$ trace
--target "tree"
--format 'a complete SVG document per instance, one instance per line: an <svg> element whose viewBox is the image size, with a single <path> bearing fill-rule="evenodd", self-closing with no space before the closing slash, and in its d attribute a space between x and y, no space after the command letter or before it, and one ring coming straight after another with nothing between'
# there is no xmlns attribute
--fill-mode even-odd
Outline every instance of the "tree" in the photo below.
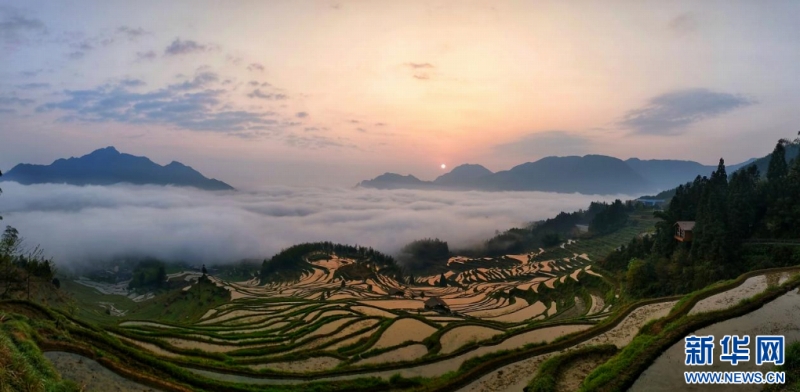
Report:
<svg viewBox="0 0 800 392"><path fill-rule="evenodd" d="M764 208L763 197L759 183L759 174L757 166L753 165L741 170L734 173L731 177L727 196L728 216L728 221L731 238L736 243L750 237L754 233L756 224L762 217Z"/></svg>
<svg viewBox="0 0 800 392"><path fill-rule="evenodd" d="M447 242L437 239L426 238L426 239L416 240L404 246L398 256L398 261L406 268L410 271L424 271L433 266L439 265L446 262L450 256L449 246Z"/></svg>
<svg viewBox="0 0 800 392"><path fill-rule="evenodd" d="M553 247L558 245L562 243L562 239L559 233L554 232L550 232L543 235L542 240L542 245L545 247Z"/></svg>
<svg viewBox="0 0 800 392"><path fill-rule="evenodd" d="M2 296L5 297L11 290L12 282L16 280L14 276L15 272L15 268L13 261L17 254L21 245L21 241L17 229L7 225L6 228L0 240L0 264L2 267L3 281L5 288Z"/></svg>
<svg viewBox="0 0 800 392"><path fill-rule="evenodd" d="M692 245L692 257L697 260L703 260L711 262L717 268L722 268L723 263L729 261L732 255L733 244L728 228L727 199L728 189L727 176L723 159L720 160L717 170L713 172L707 184L704 186L698 209Z"/></svg>
<svg viewBox="0 0 800 392"><path fill-rule="evenodd" d="M447 281L444 273L442 273L440 277L439 286L442 287L447 287Z"/></svg>
<svg viewBox="0 0 800 392"><path fill-rule="evenodd" d="M605 234L613 232L625 226L629 215L626 207L621 200L617 199L612 204L608 205L603 204L604 208L596 214L589 224L589 232L595 234Z"/></svg>
<svg viewBox="0 0 800 392"><path fill-rule="evenodd" d="M785 147L786 141L782 139L776 145L772 153L768 168L767 177L769 181L773 181L785 176L788 172L788 169L786 161L786 151Z"/></svg>
<svg viewBox="0 0 800 392"><path fill-rule="evenodd" d="M795 186L798 182L796 176L789 176L789 170L785 160L786 151L785 146L793 144L783 139L778 142L771 156L765 193L765 197L767 205L764 226L766 233L773 238L780 238L790 236L795 233L795 224L792 212L796 207L797 191ZM791 168L794 173L796 164L800 159L796 159Z"/></svg>
<svg viewBox="0 0 800 392"><path fill-rule="evenodd" d="M166 274L164 265L160 265L158 268L156 279L156 286L159 287L163 286L163 285L166 281Z"/></svg>
<svg viewBox="0 0 800 392"><path fill-rule="evenodd" d="M652 285L658 282L652 264L646 261L634 259L636 260L631 260L628 266L626 276L626 286L629 293L630 294L636 297L644 297L650 294L653 290Z"/></svg>

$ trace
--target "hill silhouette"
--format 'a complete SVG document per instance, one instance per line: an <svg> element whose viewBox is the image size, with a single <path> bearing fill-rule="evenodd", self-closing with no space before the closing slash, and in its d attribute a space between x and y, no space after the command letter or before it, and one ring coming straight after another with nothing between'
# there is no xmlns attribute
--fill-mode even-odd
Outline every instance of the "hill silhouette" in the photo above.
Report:
<svg viewBox="0 0 800 392"><path fill-rule="evenodd" d="M190 167L175 161L163 166L155 163L146 157L141 157L119 152L113 147L105 147L78 158L58 159L49 165L19 164L7 172L0 181L13 181L23 184L54 183L63 183L75 185L109 185L119 183L185 186L193 187L205 190L233 190L234 188L224 182L214 179L209 179Z"/></svg>

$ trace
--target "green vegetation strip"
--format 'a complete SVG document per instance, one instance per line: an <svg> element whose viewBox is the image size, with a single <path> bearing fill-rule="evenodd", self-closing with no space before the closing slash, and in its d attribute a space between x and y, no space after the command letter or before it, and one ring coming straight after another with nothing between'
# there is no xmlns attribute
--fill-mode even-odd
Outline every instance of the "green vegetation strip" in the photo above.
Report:
<svg viewBox="0 0 800 392"><path fill-rule="evenodd" d="M792 267L749 272L728 283L715 285L688 295L676 306L671 314L664 318L650 323L643 327L633 341L618 354L587 377L581 391L615 391L628 389L645 370L666 350L692 332L721 321L741 316L754 311L800 285L800 275L796 275L782 285L769 287L764 291L731 308L689 316L687 314L697 302L712 295L737 287L746 279L756 275L786 271L796 271L798 267Z"/></svg>
<svg viewBox="0 0 800 392"><path fill-rule="evenodd" d="M618 350L615 345L608 345L588 346L559 355L551 358L542 363L535 377L528 383L527 392L555 392L557 389L557 384L559 379L572 363L578 360L593 356L604 357L608 357L616 354Z"/></svg>
<svg viewBox="0 0 800 392"><path fill-rule="evenodd" d="M30 319L27 323L39 323L38 332L32 332L32 340L36 342L39 348L49 351L64 351L84 356L95 361L126 378L160 389L170 391L215 391L224 390L234 392L277 391L303 392L308 391L360 391L367 392L418 386L420 381L398 377L394 377L388 382L378 378L370 378L298 385L247 385L219 381L203 377L169 363L162 361L143 351L120 344L117 340L101 332L85 329L78 326L78 321L65 314L25 301L0 301L0 308L18 314L22 317Z"/></svg>

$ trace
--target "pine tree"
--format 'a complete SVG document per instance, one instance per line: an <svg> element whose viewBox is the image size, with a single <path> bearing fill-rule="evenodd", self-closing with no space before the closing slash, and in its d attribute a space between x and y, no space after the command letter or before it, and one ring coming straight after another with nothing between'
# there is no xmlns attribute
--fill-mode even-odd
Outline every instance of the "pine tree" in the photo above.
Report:
<svg viewBox="0 0 800 392"><path fill-rule="evenodd" d="M780 140L777 144L772 154L768 169L766 191L767 212L764 221L764 226L768 235L773 238L781 238L793 231L792 224L791 214L787 214L795 203L796 193L791 193L791 179L788 178L788 166L785 160L786 151L785 146L788 142L785 140Z"/></svg>
<svg viewBox="0 0 800 392"><path fill-rule="evenodd" d="M166 276L165 267L161 264L158 268L156 280L156 285L157 287L161 287L166 281Z"/></svg>
<svg viewBox="0 0 800 392"><path fill-rule="evenodd" d="M720 159L717 170L713 172L708 182L704 187L698 209L692 248L692 257L696 263L707 262L710 269L719 270L724 268L724 263L730 261L732 243L728 227L727 204L727 194L728 186L724 160ZM709 271L711 277L716 275L713 271Z"/></svg>
<svg viewBox="0 0 800 392"><path fill-rule="evenodd" d="M785 141L781 139L777 144L771 155L771 157L768 168L767 177L769 181L773 181L783 177L788 173L788 167L786 161Z"/></svg>
<svg viewBox="0 0 800 392"><path fill-rule="evenodd" d="M750 237L754 233L756 221L760 220L763 210L763 199L759 185L759 173L756 166L752 165L745 169L738 171L732 175L729 186L727 203L728 205L728 220L731 238L735 244Z"/></svg>

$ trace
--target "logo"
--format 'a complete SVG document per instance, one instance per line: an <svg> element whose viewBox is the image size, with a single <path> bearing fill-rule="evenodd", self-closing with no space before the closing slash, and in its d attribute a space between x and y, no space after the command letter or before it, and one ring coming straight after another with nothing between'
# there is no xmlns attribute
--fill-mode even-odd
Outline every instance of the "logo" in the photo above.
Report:
<svg viewBox="0 0 800 392"><path fill-rule="evenodd" d="M732 371L700 371L696 372L684 372L686 384L785 384L785 372L766 372L756 371L752 372ZM778 366L784 364L785 358L785 337L781 335L757 335L754 340L755 364L759 366L770 364ZM709 366L714 364L715 337L711 335L701 336L692 335L685 338L685 366ZM751 339L749 335L725 335L719 341L720 348L719 361L728 363L733 366L751 361Z"/></svg>

